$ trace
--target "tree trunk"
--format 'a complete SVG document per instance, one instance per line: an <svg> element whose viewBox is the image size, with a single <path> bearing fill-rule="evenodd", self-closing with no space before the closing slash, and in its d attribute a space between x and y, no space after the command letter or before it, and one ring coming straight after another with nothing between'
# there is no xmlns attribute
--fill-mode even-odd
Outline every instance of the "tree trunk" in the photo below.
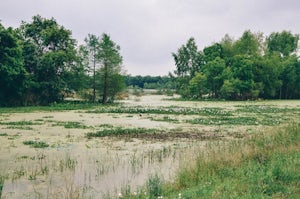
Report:
<svg viewBox="0 0 300 199"><path fill-rule="evenodd" d="M280 90L279 99L282 99L282 87L281 85Z"/></svg>
<svg viewBox="0 0 300 199"><path fill-rule="evenodd" d="M107 95L108 79L108 70L107 65L108 64L104 63L104 82L103 95L102 102L104 105L107 101Z"/></svg>
<svg viewBox="0 0 300 199"><path fill-rule="evenodd" d="M96 57L95 53L95 49L94 49L93 64L93 103L95 103L96 99L96 80L95 76L96 70L95 72L96 68L96 59L95 55Z"/></svg>

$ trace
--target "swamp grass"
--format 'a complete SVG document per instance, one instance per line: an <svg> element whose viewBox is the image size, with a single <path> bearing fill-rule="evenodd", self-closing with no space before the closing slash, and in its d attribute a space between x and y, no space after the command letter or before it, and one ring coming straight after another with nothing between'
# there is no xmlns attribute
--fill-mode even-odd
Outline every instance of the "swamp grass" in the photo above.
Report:
<svg viewBox="0 0 300 199"><path fill-rule="evenodd" d="M99 106L114 106L112 105L104 105L96 103L84 102L62 102L60 103L54 103L50 105L46 106L33 106L13 107L0 107L0 114L9 113L28 113L42 111L50 112L53 111L58 111L77 110L85 110L97 108Z"/></svg>
<svg viewBox="0 0 300 199"><path fill-rule="evenodd" d="M188 120L186 120L186 122L192 124L211 125L257 125L272 126L281 124L281 123L286 119L277 117L273 117L266 115L261 115L258 117L257 115L256 117L252 116L229 117L205 117L207 118L201 117L197 118Z"/></svg>
<svg viewBox="0 0 300 199"><path fill-rule="evenodd" d="M237 108L237 112L254 113L260 114L263 113L286 113L298 111L298 112L300 111L299 108L292 108L282 107L278 107L274 105L236 105L235 107Z"/></svg>
<svg viewBox="0 0 300 199"><path fill-rule="evenodd" d="M89 128L89 127L79 122L71 121L63 122L59 121L55 121L49 120L46 122L51 122L53 123L52 126L63 126L64 128L71 129L85 129Z"/></svg>
<svg viewBox="0 0 300 199"><path fill-rule="evenodd" d="M148 133L153 133L157 131L156 129L137 128L123 128L119 127L117 128L112 128L100 130L96 132L90 132L86 134L86 136L89 140L90 139L94 137L100 137L113 136L136 135Z"/></svg>
<svg viewBox="0 0 300 199"><path fill-rule="evenodd" d="M299 198L300 194L300 124L292 124L283 128L270 130L269 131L255 134L250 138L244 140L234 141L227 143L211 143L206 151L200 152L199 157L182 167L178 172L174 182L170 183L161 183L159 179L149 180L144 189L141 189L138 194L124 193L124 198L188 198L192 199L201 198ZM150 191L148 186L155 187L156 192ZM147 196L144 195L146 190Z"/></svg>
<svg viewBox="0 0 300 199"><path fill-rule="evenodd" d="M202 108L179 107L178 106L160 107L144 107L140 106L130 107L122 106L112 107L108 106L106 107L100 107L94 110L89 110L85 112L90 113L114 113L135 114L156 114L183 115L201 115L206 116L213 115L232 116L231 112L225 110L221 108L216 107Z"/></svg>
<svg viewBox="0 0 300 199"><path fill-rule="evenodd" d="M45 143L47 142L41 141L27 140L28 141L23 141L24 146L25 145L28 145L34 148L45 148L49 147L49 144Z"/></svg>

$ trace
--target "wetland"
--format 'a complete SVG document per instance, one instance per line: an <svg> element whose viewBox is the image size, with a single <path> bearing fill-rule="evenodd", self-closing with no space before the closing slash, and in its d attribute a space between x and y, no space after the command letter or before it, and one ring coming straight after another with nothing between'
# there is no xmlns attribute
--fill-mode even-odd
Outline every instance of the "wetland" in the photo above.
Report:
<svg viewBox="0 0 300 199"><path fill-rule="evenodd" d="M300 118L300 100L252 101L180 101L177 96L169 96L149 94L141 96L131 96L113 105L65 106L68 108L58 107L6 108L0 108L0 169L2 198L118 198L122 194L128 192L136 193L140 190L152 179L158 178L164 181L173 181L179 168L187 165L208 147L212 144L224 143L234 140L242 140L267 129L275 128L291 123L297 123Z"/></svg>

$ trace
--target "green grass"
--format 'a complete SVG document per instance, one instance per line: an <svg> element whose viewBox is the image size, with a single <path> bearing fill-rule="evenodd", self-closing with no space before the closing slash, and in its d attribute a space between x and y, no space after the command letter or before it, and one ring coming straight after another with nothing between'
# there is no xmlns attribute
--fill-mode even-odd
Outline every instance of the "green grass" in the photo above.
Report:
<svg viewBox="0 0 300 199"><path fill-rule="evenodd" d="M293 108L280 108L273 105L236 105L237 109L238 112L255 113L261 114L262 113L286 113L290 112L299 111L299 109Z"/></svg>
<svg viewBox="0 0 300 199"><path fill-rule="evenodd" d="M41 141L37 141L29 140L27 141L23 141L23 144L26 145L32 146L34 148L45 148L49 147L49 144L45 143L47 142Z"/></svg>
<svg viewBox="0 0 300 199"><path fill-rule="evenodd" d="M90 139L90 138L97 137L115 136L130 135L134 134L136 135L144 133L152 133L156 131L155 129L136 128L135 128L114 128L110 129L105 129L95 132L90 132L86 134L86 137Z"/></svg>
<svg viewBox="0 0 300 199"><path fill-rule="evenodd" d="M155 176L151 176L148 180L146 184L148 194L150 199L155 199L161 197L162 193L162 183L163 183L161 179L160 179L158 175L153 175Z"/></svg>
<svg viewBox="0 0 300 199"><path fill-rule="evenodd" d="M185 121L188 123L194 124L209 125L263 125L270 126L277 125L281 123L283 119L281 118L276 118L269 116L263 115L260 116L255 116L257 117L252 116L248 116L230 117L222 117L224 116L218 117L204 117L187 120Z"/></svg>
<svg viewBox="0 0 300 199"><path fill-rule="evenodd" d="M193 161L189 161L185 167L181 168L178 172L174 182L170 183L165 182L156 189L165 198L188 198L192 199L205 198L299 198L300 192L300 124L293 124L281 129L277 129L259 134L255 134L250 138L241 141L233 141L229 143L223 143L213 144L212 142L204 152L199 151L199 157ZM142 191L139 195L127 194L123 198L152 198L149 190L146 197ZM146 184L145 191L150 184ZM159 183L153 182L154 185Z"/></svg>
<svg viewBox="0 0 300 199"><path fill-rule="evenodd" d="M132 107L124 107L120 106L116 107L111 107L107 106L109 107L101 107L97 109L87 111L87 113L116 113L137 114L162 114L179 115L177 114L184 115L201 115L206 116L213 115L228 116L232 116L231 112L222 109L217 107L201 108L197 108L179 107L175 106L165 107L160 107L156 108L150 107L144 107L140 106Z"/></svg>
<svg viewBox="0 0 300 199"><path fill-rule="evenodd" d="M162 118L154 117L149 117L148 119L152 120L153 121L159 121L166 122L175 123L179 123L179 120L171 118L170 116L163 116Z"/></svg>
<svg viewBox="0 0 300 199"><path fill-rule="evenodd" d="M0 122L0 125L5 125L9 126L6 128L11 129L29 130L33 130L34 129L30 126L37 125L42 125L43 123L35 121L36 122L32 121L28 121L22 120L24 121L20 121L6 122Z"/></svg>
<svg viewBox="0 0 300 199"><path fill-rule="evenodd" d="M22 120L24 121L20 121L6 122L0 122L0 125L17 126L23 126L36 125L40 125L44 124L40 122L28 121Z"/></svg>
<svg viewBox="0 0 300 199"><path fill-rule="evenodd" d="M102 125L98 125L97 127L104 128L113 128L113 125L109 124L100 124Z"/></svg>
<svg viewBox="0 0 300 199"><path fill-rule="evenodd" d="M78 129L85 129L89 128L89 127L79 122L67 121L69 122L54 121L50 121L50 120L47 122L53 122L52 126L64 126L64 128L68 128L71 129L69 128Z"/></svg>
<svg viewBox="0 0 300 199"><path fill-rule="evenodd" d="M65 102L61 103L55 103L48 106L36 106L16 107L1 107L0 109L0 113L28 113L40 111L45 111L49 112L54 111L76 110L83 110L95 108L99 106L103 106L104 105L85 102Z"/></svg>

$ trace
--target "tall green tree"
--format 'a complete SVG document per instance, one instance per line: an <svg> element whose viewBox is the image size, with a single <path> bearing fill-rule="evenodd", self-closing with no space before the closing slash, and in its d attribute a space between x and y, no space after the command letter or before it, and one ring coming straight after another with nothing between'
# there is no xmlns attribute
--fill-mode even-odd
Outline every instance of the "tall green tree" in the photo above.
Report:
<svg viewBox="0 0 300 199"><path fill-rule="evenodd" d="M299 98L300 96L300 63L296 55L289 56L289 57L283 61L283 70L281 74L281 79L282 83L281 92L280 98L291 99Z"/></svg>
<svg viewBox="0 0 300 199"><path fill-rule="evenodd" d="M85 67L88 65L86 61L86 57L87 55L85 49L84 50L81 45L77 48L76 61L72 64L73 66L69 68L65 75L65 80L67 84L68 91L72 93L77 92L75 93L80 93L84 91L85 90L89 89L89 85L91 84L91 79L89 75L89 68Z"/></svg>
<svg viewBox="0 0 300 199"><path fill-rule="evenodd" d="M81 49L82 55L84 55L89 72L92 73L93 79L93 101L95 104L96 100L96 72L98 68L99 70L100 64L100 53L101 49L100 44L100 38L97 36L89 33L87 38L85 38L85 45L80 47L82 48Z"/></svg>
<svg viewBox="0 0 300 199"><path fill-rule="evenodd" d="M220 90L224 82L224 79L223 72L225 69L226 68L225 61L219 57L218 57L212 61L209 61L204 67L204 74L206 75L207 79L207 88L208 88L210 92L212 97L218 98L220 95Z"/></svg>
<svg viewBox="0 0 300 199"><path fill-rule="evenodd" d="M204 51L204 59L207 64L209 61L213 61L214 60L218 57L223 58L223 48L221 44L217 43L216 43L212 45L205 48L204 47L203 53Z"/></svg>
<svg viewBox="0 0 300 199"><path fill-rule="evenodd" d="M101 67L99 71L99 78L100 82L99 91L101 97L102 95L102 103L106 103L110 100L113 100L116 94L122 90L125 86L125 78L123 78L121 74L122 72L122 57L120 54L120 46L115 43L115 42L111 40L110 36L107 34L103 34L100 41L99 46L100 51L99 52L98 58L100 62Z"/></svg>
<svg viewBox="0 0 300 199"><path fill-rule="evenodd" d="M239 80L237 79L232 78L228 79L225 79L223 84L220 90L221 97L228 100L234 100L238 98L239 89L238 88Z"/></svg>
<svg viewBox="0 0 300 199"><path fill-rule="evenodd" d="M263 35L260 33L253 34L250 30L246 30L248 31L245 31L240 39L235 42L233 46L235 55L246 55L254 57L261 56L262 54L263 48L263 44L262 39L263 41Z"/></svg>
<svg viewBox="0 0 300 199"><path fill-rule="evenodd" d="M193 77L194 76L196 72L200 72L200 69L203 64L204 58L202 53L198 51L198 47L197 46L194 38L190 38L187 42L186 45L184 45L179 48L177 53L172 53L177 69L175 72L175 74L182 77L185 76Z"/></svg>
<svg viewBox="0 0 300 199"><path fill-rule="evenodd" d="M245 99L250 99L254 97L257 97L258 93L254 91L254 82L253 77L254 79L253 70L253 62L251 58L250 58L246 55L236 55L233 60L233 64L231 68L232 74L235 81L234 85L236 90L238 91L238 95L240 99L244 100Z"/></svg>
<svg viewBox="0 0 300 199"><path fill-rule="evenodd" d="M232 64L232 60L234 56L234 43L235 43L234 39L227 34L222 38L222 39L220 43L220 44L222 48L222 53L223 57L221 57L225 60L226 66L231 66Z"/></svg>
<svg viewBox="0 0 300 199"><path fill-rule="evenodd" d="M274 32L268 37L267 38L267 48L269 52L269 53L278 52L284 57L286 57L290 55L296 51L298 47L299 35L294 35L290 32L286 31L281 31L283 32Z"/></svg>
<svg viewBox="0 0 300 199"><path fill-rule="evenodd" d="M259 89L259 97L267 99L272 99L278 97L278 92L279 94L282 84L282 80L281 82L280 76L283 71L283 65L282 60L279 54L275 54L268 54L262 57L255 59L253 63L253 79L256 85Z"/></svg>
<svg viewBox="0 0 300 199"><path fill-rule="evenodd" d="M23 92L26 86L27 77L28 75L24 67L24 62L22 54L22 48L20 44L20 40L19 40L15 30L11 28L4 28L0 23L0 106L23 105L21 100Z"/></svg>
<svg viewBox="0 0 300 199"><path fill-rule="evenodd" d="M202 52L198 51L198 49L194 38L190 38L185 45L183 45L178 49L177 53L172 53L175 62L176 68L174 72L176 76L176 80L178 84L177 89L177 90L182 96L187 97L189 96L189 93L186 88L188 87L189 83L190 80L195 76L196 72L200 72L201 68L204 64L204 57Z"/></svg>
<svg viewBox="0 0 300 199"><path fill-rule="evenodd" d="M207 85L206 87L207 82L207 78L205 74L197 72L194 77L190 80L189 84L190 94L192 98L197 99L202 99L203 95L207 93Z"/></svg>
<svg viewBox="0 0 300 199"><path fill-rule="evenodd" d="M71 36L71 32L58 24L54 18L50 19L46 19L38 15L33 17L33 21L29 23L23 22L19 30L23 39L24 47L23 55L26 59L25 64L25 69L29 72L31 81L29 87L26 92L27 94L27 99L28 103L39 104L48 104L52 102L64 100L64 92L67 88L67 83L65 77L66 73L70 71L70 68L74 66L73 63L76 59L76 52L75 48L76 44L75 40Z"/></svg>

